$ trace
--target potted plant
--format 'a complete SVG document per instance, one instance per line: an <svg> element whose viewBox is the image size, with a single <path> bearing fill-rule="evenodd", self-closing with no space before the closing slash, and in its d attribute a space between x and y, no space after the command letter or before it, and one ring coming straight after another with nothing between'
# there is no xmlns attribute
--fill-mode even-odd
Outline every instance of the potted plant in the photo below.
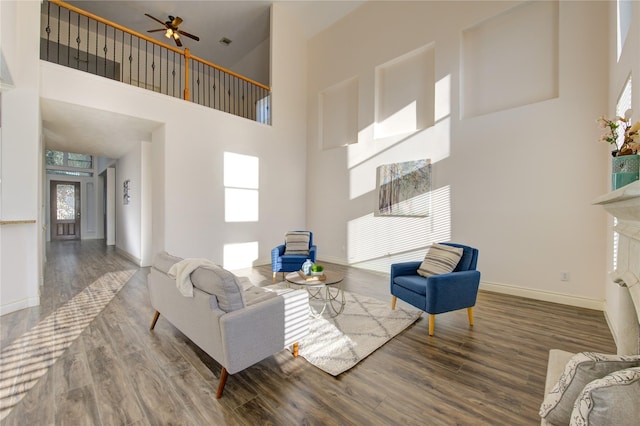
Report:
<svg viewBox="0 0 640 426"><path fill-rule="evenodd" d="M640 155L637 154L640 150L640 121L631 124L631 110L627 110L624 117L616 116L613 120L602 116L597 119L600 128L604 130L600 140L607 143L612 144L614 148L611 153L613 157L612 166L612 189L614 190L639 179L640 173ZM619 147L618 140L623 140Z"/></svg>

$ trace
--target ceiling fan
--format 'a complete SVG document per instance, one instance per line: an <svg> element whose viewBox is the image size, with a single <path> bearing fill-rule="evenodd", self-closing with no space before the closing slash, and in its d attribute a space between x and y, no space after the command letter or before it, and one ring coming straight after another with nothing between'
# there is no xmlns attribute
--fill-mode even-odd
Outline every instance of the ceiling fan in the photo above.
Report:
<svg viewBox="0 0 640 426"><path fill-rule="evenodd" d="M146 32L154 32L165 31L165 36L174 40L177 46L181 47L180 34L193 39L199 42L199 37L188 33L179 29L179 25L183 22L183 19L179 17L168 16L168 21L164 22L146 13L145 14L146 16L163 25L165 28L149 30Z"/></svg>

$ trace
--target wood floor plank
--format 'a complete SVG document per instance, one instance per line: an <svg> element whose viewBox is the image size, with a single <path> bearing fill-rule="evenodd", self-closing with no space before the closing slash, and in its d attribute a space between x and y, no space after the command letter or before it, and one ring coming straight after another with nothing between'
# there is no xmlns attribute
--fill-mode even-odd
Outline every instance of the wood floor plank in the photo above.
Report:
<svg viewBox="0 0 640 426"><path fill-rule="evenodd" d="M55 420L56 424L65 425L92 425L101 424L98 411L97 402L95 398L95 394L90 386L82 386L56 396L55 405Z"/></svg>
<svg viewBox="0 0 640 426"><path fill-rule="evenodd" d="M216 400L214 395L222 367L161 316L153 332L147 330L153 314L146 285L147 268L138 268L102 241L48 243L41 307L30 308L0 317L0 345L8 345L90 284L110 272L128 270L136 271L124 287L6 417L2 425L45 424L139 425L180 424L252 425L257 424L300 425L424 424L449 425L540 424L537 412L542 399L549 348L615 353L616 349L602 312L480 291L475 311L475 325L470 328L465 310L436 316L435 336L428 336L428 321L425 315L352 369L334 378L300 358L294 360L289 350L282 351L245 370L229 377L223 398ZM345 275L344 289L390 302L388 275L326 262L326 266ZM271 269L268 265L235 272L249 277L255 285L271 285Z"/></svg>
<svg viewBox="0 0 640 426"><path fill-rule="evenodd" d="M100 346L87 351L87 359L92 368L91 375L96 395L101 420L101 424L108 425L131 424L145 419L144 415L133 390L127 368L122 363L119 356L115 354L110 346Z"/></svg>

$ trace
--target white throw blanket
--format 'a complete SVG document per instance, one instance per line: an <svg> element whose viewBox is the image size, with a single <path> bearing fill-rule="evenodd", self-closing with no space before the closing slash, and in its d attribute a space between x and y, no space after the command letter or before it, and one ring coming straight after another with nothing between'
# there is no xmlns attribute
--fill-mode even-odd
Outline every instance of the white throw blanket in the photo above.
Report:
<svg viewBox="0 0 640 426"><path fill-rule="evenodd" d="M181 294L186 297L193 297L193 284L190 278L190 274L199 267L204 266L218 266L208 259L200 258L188 258L174 264L168 271L168 275L176 279L176 285Z"/></svg>

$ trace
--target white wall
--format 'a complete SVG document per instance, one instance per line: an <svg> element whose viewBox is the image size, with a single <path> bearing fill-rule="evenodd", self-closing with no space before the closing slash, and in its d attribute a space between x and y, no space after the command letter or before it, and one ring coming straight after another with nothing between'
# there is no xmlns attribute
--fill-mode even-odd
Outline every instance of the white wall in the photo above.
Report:
<svg viewBox="0 0 640 426"><path fill-rule="evenodd" d="M12 78L14 87L2 93L0 150L2 154L0 169L0 220L4 222L27 221L26 223L12 223L0 225L0 314L39 304L39 285L42 279L43 247L44 234L42 230L43 220L42 204L43 182L41 168L43 152L42 148L38 91L39 56L38 33L32 30L39 25L39 2L1 1L0 6L0 35L2 54L6 66Z"/></svg>
<svg viewBox="0 0 640 426"><path fill-rule="evenodd" d="M607 111L607 2L560 2L558 10L558 67L555 76L560 96L470 118L461 118L461 72L474 73L461 62L462 32L507 11L522 2L404 2L400 8L395 2L368 2L308 42L308 226L318 236L319 258L387 272L391 262L423 258L427 245L435 241L451 240L479 247L483 288L602 309L606 268L606 248L605 213L590 202L608 189L607 147L598 143L599 132L594 119ZM374 139L375 68L403 55L433 43L435 51L435 124L427 129L379 139ZM429 157L433 163L433 211L429 218L373 217L376 166L391 162L415 160ZM358 142L347 147L322 150L319 140L318 96L323 90L350 79L358 80ZM502 67L512 67L510 52L504 52ZM570 282L560 281L562 271L570 272ZM511 94L497 90L491 95L500 98ZM530 51L529 55L546 55L550 53Z"/></svg>
<svg viewBox="0 0 640 426"><path fill-rule="evenodd" d="M268 85L270 81L269 70L270 39L267 38L233 66L231 69L236 72L262 84Z"/></svg>
<svg viewBox="0 0 640 426"><path fill-rule="evenodd" d="M152 207L153 251L164 249L179 256L208 258L218 263L223 263L225 246L233 244L258 243L258 255L246 262L270 263L270 249L281 242L285 231L305 226L305 141L306 136L305 45L299 27L275 5L272 14L272 64L273 126L268 126L186 102L45 62L41 63L41 97L152 120L165 124L152 133L151 148L153 187ZM258 157L260 166L259 222L226 223L224 215L223 156L225 151ZM123 172L119 163L116 190L122 185ZM156 200L156 185L164 188L160 199Z"/></svg>
<svg viewBox="0 0 640 426"><path fill-rule="evenodd" d="M144 142L139 143L125 155L118 159L116 167L115 202L116 213L115 217L116 229L116 248L122 251L136 263L141 265L142 255L142 210L146 195L145 190L145 185L142 178L143 146ZM129 200L125 204L123 183L129 180Z"/></svg>

